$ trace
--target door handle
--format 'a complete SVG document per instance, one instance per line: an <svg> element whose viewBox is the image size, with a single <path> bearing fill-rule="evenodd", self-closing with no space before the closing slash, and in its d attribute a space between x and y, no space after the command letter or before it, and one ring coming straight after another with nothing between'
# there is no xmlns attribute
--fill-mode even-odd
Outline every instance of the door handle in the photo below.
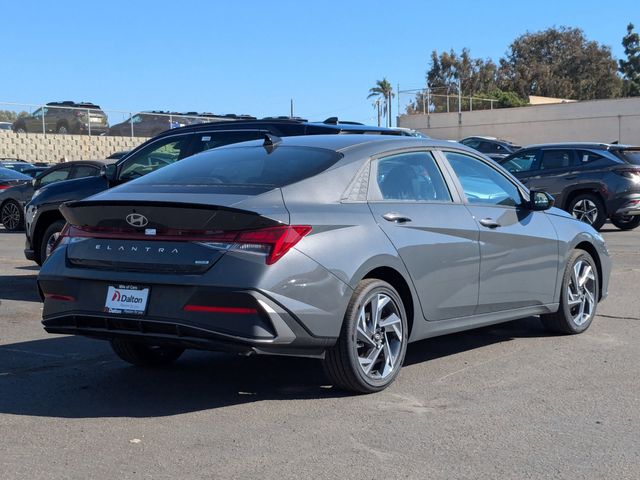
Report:
<svg viewBox="0 0 640 480"><path fill-rule="evenodd" d="M403 223L410 222L411 218L402 215L402 214L395 212L388 212L381 216L385 219L385 220L390 222L397 223Z"/></svg>
<svg viewBox="0 0 640 480"><path fill-rule="evenodd" d="M479 223L485 227L493 229L502 226L491 218L485 218L480 220L479 219Z"/></svg>

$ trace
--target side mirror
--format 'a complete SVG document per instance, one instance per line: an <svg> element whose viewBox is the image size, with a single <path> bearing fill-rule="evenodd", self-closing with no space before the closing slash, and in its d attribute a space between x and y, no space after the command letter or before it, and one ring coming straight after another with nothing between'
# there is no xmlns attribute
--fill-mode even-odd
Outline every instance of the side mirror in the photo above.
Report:
<svg viewBox="0 0 640 480"><path fill-rule="evenodd" d="M104 165L103 165L100 170L100 176L104 178L111 183L116 181L117 167L115 163Z"/></svg>
<svg viewBox="0 0 640 480"><path fill-rule="evenodd" d="M554 197L547 193L542 191L530 191L530 209L534 211L542 211L547 210L553 207L555 202Z"/></svg>

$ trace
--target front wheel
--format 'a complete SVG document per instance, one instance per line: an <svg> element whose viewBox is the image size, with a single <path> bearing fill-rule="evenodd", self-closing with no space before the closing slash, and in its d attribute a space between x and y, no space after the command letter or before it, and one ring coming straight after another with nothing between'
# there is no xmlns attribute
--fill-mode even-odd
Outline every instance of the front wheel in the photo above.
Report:
<svg viewBox="0 0 640 480"><path fill-rule="evenodd" d="M123 360L137 366L163 366L168 365L176 361L183 353L184 349L176 347L160 346L141 343L118 339L115 339L110 341L113 351Z"/></svg>
<svg viewBox="0 0 640 480"><path fill-rule="evenodd" d="M640 214L635 216L617 216L611 218L611 222L618 228L622 230L630 230L634 229L640 225Z"/></svg>
<svg viewBox="0 0 640 480"><path fill-rule="evenodd" d="M545 328L554 333L567 334L576 334L581 333L588 329L594 318L599 297L599 284L597 267L592 257L585 251L576 249L570 255L561 284L560 304L558 312L540 316Z"/></svg>
<svg viewBox="0 0 640 480"><path fill-rule="evenodd" d="M323 365L326 374L335 386L342 389L359 393L371 393L383 390L395 380L403 363L406 351L408 333L406 313L401 298L393 287L384 281L376 279L364 279L358 286L353 294L345 315L340 336L335 346L328 350Z"/></svg>

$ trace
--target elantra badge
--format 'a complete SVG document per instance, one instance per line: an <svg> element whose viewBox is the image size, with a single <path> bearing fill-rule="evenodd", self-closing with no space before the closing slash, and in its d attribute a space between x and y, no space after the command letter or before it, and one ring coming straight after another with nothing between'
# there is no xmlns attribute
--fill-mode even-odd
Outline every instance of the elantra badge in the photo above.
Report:
<svg viewBox="0 0 640 480"><path fill-rule="evenodd" d="M148 224L148 220L144 215L135 213L130 213L132 214L127 215L126 219L127 223L134 227L143 227L147 225Z"/></svg>

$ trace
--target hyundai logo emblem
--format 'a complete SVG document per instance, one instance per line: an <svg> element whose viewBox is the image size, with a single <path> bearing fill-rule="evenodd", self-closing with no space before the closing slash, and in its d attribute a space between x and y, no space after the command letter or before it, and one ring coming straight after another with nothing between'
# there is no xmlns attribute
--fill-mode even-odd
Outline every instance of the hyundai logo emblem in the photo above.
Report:
<svg viewBox="0 0 640 480"><path fill-rule="evenodd" d="M132 214L127 215L126 219L127 223L134 227L144 227L148 224L148 220L144 215L135 213L130 213Z"/></svg>

